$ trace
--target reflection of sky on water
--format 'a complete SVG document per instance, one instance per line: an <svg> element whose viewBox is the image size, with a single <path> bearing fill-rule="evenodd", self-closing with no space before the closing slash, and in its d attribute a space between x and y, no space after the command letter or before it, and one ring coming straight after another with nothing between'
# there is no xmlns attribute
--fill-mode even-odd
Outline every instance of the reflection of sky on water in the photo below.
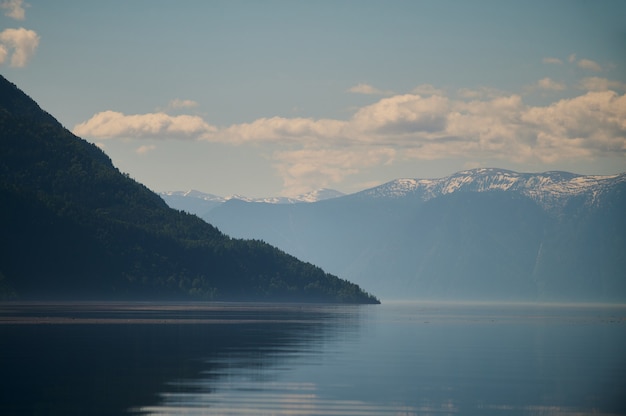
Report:
<svg viewBox="0 0 626 416"><path fill-rule="evenodd" d="M528 405L524 406L480 404L473 410L461 410L452 398L436 404L426 399L420 406L409 406L398 403L369 402L354 400L330 399L319 396L317 385L310 383L295 383L267 382L261 385L256 382L237 381L222 383L216 391L209 393L161 393L162 405L144 407L136 410L152 416L199 415L209 416L214 415L245 415L272 416L291 415L312 416L316 415L341 416L375 415L380 416L423 416L434 415L449 416L462 414L491 415L562 416L585 416L590 410L594 416L618 416L623 413L606 413L596 409L584 410L572 407Z"/></svg>
<svg viewBox="0 0 626 416"><path fill-rule="evenodd" d="M268 382L261 385L254 382L247 383L242 381L235 383L224 383L214 392L209 394L201 393L164 393L162 397L164 401L163 406L141 408L152 416L163 415L338 415L417 415L415 411L402 405L369 403L352 400L326 399L318 396L316 386L310 383L292 383Z"/></svg>
<svg viewBox="0 0 626 416"><path fill-rule="evenodd" d="M0 415L44 414L49 415L126 415L126 409L157 404L158 395L175 380L194 381L223 378L225 365L231 367L235 364L247 369L260 369L270 366L270 356L295 357L319 350L329 337L351 338L358 329L356 307L342 307L313 305L169 303L163 304L126 302L44 303L0 304L0 398ZM192 392L193 388L186 386L184 391ZM237 355L239 360L228 360Z"/></svg>
<svg viewBox="0 0 626 416"><path fill-rule="evenodd" d="M151 415L414 415L485 415L576 416L592 413L603 416L625 414L626 406L621 397L623 378L626 374L624 308L562 307L535 305L490 306L486 305L429 305L425 306L390 305L359 310L360 318L332 326L327 337L317 338L315 342L267 349L261 355L240 351L212 358L211 372L196 380L179 380L160 393L161 405L140 408Z"/></svg>
<svg viewBox="0 0 626 416"><path fill-rule="evenodd" d="M445 304L421 302L358 307L311 305L206 305L172 304L0 305L0 414L117 415L128 409L150 415L470 415L579 416L583 414L626 415L623 382L626 378L626 307L529 305Z"/></svg>

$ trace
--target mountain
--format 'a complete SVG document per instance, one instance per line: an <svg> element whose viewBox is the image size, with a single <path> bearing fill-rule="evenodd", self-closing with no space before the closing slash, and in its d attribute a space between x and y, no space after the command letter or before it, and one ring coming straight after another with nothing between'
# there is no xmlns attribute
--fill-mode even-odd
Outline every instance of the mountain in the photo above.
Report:
<svg viewBox="0 0 626 416"><path fill-rule="evenodd" d="M456 173L448 177L436 179L399 179L359 193L355 197L367 198L392 198L415 197L425 201L437 197L455 192L471 192L508 191L529 197L548 211L556 213L573 197L580 196L594 198L596 194L604 191L616 183L624 182L625 174L608 176L586 176L573 174L568 172L520 173L502 169L488 168L481 168Z"/></svg>
<svg viewBox="0 0 626 416"><path fill-rule="evenodd" d="M474 169L435 179L400 179L350 195L307 204L280 205L236 200L224 201L202 217L230 235L261 239L305 260L316 264L386 298L490 300L626 301L626 174L607 176L587 176L564 172L521 173L500 169Z"/></svg>
<svg viewBox="0 0 626 416"><path fill-rule="evenodd" d="M188 191L175 191L159 193L160 197L172 208L190 213L202 217L206 216L214 208L226 202L227 198L221 197L216 195L204 193L194 190L190 190Z"/></svg>
<svg viewBox="0 0 626 416"><path fill-rule="evenodd" d="M376 299L365 293L357 286L327 273L263 242L231 238L195 216L169 208L160 197L115 168L106 154L97 147L73 135L14 85L0 76L0 229L3 233L0 254L0 297L98 299L197 299L376 303Z"/></svg>
<svg viewBox="0 0 626 416"><path fill-rule="evenodd" d="M184 191L174 191L162 192L159 194L168 205L173 208L195 214L201 217L207 216L212 209L229 200L234 199L249 202L267 203L274 204L290 204L306 202L313 202L340 197L345 195L339 191L323 188L311 192L294 197L279 197L251 198L239 195L232 195L227 197L223 197L194 190Z"/></svg>

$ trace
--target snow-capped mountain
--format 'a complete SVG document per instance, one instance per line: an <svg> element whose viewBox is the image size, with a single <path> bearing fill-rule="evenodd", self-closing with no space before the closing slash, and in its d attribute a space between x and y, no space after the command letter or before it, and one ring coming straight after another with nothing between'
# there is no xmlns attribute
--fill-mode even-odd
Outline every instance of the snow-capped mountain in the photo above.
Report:
<svg viewBox="0 0 626 416"><path fill-rule="evenodd" d="M424 202L437 197L458 192L478 192L505 191L517 193L530 198L549 211L561 209L569 198L583 196L587 199L586 203L593 204L602 192L617 183L626 181L626 173L603 176L589 176L557 171L538 173L520 173L508 170L493 168L480 168L458 172L444 178L426 179L404 178L391 181L384 184L349 195L347 197L364 200L371 199L397 199L410 197L417 198ZM163 192L159 195L172 207L203 216L213 208L231 200L272 204L311 203L346 196L341 192L330 189L321 189L294 197L274 197L252 198L236 194L224 197L194 190Z"/></svg>
<svg viewBox="0 0 626 416"><path fill-rule="evenodd" d="M293 197L274 197L252 198L239 195L233 195L225 198L225 200L236 199L248 202L253 202L273 204L290 204L306 202L308 203L317 202L323 200L335 198L343 196L344 194L336 190L324 188L313 191Z"/></svg>
<svg viewBox="0 0 626 416"><path fill-rule="evenodd" d="M321 202L282 204L261 204L232 199L215 207L203 218L232 237L260 239L302 259L351 281L384 298L560 300L626 302L626 174L606 176L586 176L563 172L521 173L499 169L473 169L437 179L398 179L370 189Z"/></svg>
<svg viewBox="0 0 626 416"><path fill-rule="evenodd" d="M311 203L340 197L345 195L341 192L336 190L325 188L323 188L298 196L294 202L307 202Z"/></svg>
<svg viewBox="0 0 626 416"><path fill-rule="evenodd" d="M251 198L236 194L224 197L194 190L161 192L160 195L170 207L192 213L202 217L206 216L210 210L230 200L237 200L246 202L250 202L272 204L282 204L311 203L343 196L344 194L338 191L331 189L324 188L294 197L277 197Z"/></svg>
<svg viewBox="0 0 626 416"><path fill-rule="evenodd" d="M590 198L589 203L594 203L598 195L611 186L620 182L626 182L626 173L606 176L587 176L557 171L538 173L518 173L513 171L493 168L482 168L462 171L447 177L435 179L398 179L360 192L354 195L359 198L402 198L412 196L417 197L424 201L440 196L457 192L475 192L506 191L515 192L530 198L546 209L551 210L562 206L565 200L572 197L588 194Z"/></svg>
<svg viewBox="0 0 626 416"><path fill-rule="evenodd" d="M217 195L201 192L193 189L186 191L171 191L161 192L160 195L165 196L187 197L200 199L208 201L215 201L224 202L225 198Z"/></svg>
<svg viewBox="0 0 626 416"><path fill-rule="evenodd" d="M226 201L225 198L215 195L201 192L194 190L190 190L188 191L177 191L163 192L159 193L162 199L172 208L195 214L201 217L207 214L212 209Z"/></svg>

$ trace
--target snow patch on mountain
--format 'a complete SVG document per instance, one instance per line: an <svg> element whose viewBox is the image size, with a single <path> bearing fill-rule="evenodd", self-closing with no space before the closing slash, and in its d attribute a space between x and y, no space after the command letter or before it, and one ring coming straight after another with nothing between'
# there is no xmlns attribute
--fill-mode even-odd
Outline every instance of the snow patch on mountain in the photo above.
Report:
<svg viewBox="0 0 626 416"><path fill-rule="evenodd" d="M220 196L215 195L198 191L193 189L186 191L172 191L160 192L161 197L182 197L193 198L202 200L207 201L224 202L227 200Z"/></svg>
<svg viewBox="0 0 626 416"><path fill-rule="evenodd" d="M361 198L403 198L409 196L413 196L425 201L443 195L459 192L513 191L529 197L547 209L555 208L562 205L569 198L584 194L588 199L587 203L595 203L598 195L609 186L622 182L626 182L626 173L616 175L598 176L586 176L557 171L540 173L519 173L503 169L487 168L481 168L458 172L448 177L433 179L412 179L408 178L398 179L373 188L362 191L354 195Z"/></svg>
<svg viewBox="0 0 626 416"><path fill-rule="evenodd" d="M495 168L481 168L458 172L447 177L430 179L404 178L392 181L348 196L359 199L396 199L410 197L425 201L444 195L459 192L486 192L491 191L514 192L530 198L549 211L556 212L575 196L583 196L585 204L595 204L604 191L617 183L626 182L626 173L605 176L593 175L580 175L567 172L553 171L538 173L520 173L508 170ZM162 192L161 196L171 206L201 215L218 205L233 199L256 203L277 204L311 203L345 196L342 192L330 189L321 189L294 197L277 197L251 198L235 194L225 197L193 190L183 191Z"/></svg>
<svg viewBox="0 0 626 416"><path fill-rule="evenodd" d="M274 204L289 204L305 202L309 203L343 196L344 194L338 191L331 189L324 188L294 197L274 197L252 198L236 194L224 197L208 193L204 193L196 190L180 191L173 191L161 192L160 194L166 201L175 199L184 198L195 199L208 202L217 203L222 203L232 199L241 200L246 202L250 202Z"/></svg>

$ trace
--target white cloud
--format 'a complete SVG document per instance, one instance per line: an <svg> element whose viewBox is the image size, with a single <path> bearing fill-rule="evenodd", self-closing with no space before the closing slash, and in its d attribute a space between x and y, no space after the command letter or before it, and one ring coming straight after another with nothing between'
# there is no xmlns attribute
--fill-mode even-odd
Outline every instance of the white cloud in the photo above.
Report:
<svg viewBox="0 0 626 416"><path fill-rule="evenodd" d="M147 153L156 149L156 146L154 145L143 145L141 146L140 146L134 151L138 154L142 155Z"/></svg>
<svg viewBox="0 0 626 416"><path fill-rule="evenodd" d="M461 98L470 99L483 99L499 97L507 94L502 91L491 87L480 87L475 89L466 88L462 88L457 91L457 95Z"/></svg>
<svg viewBox="0 0 626 416"><path fill-rule="evenodd" d="M340 182L347 176L355 174L364 169L374 166L383 165L392 163L396 155L396 151L391 148L371 148L364 146L351 146L347 148L308 148L275 152L273 156L275 162L274 166L283 179L283 195L298 195L314 189L328 187Z"/></svg>
<svg viewBox="0 0 626 416"><path fill-rule="evenodd" d="M420 95L406 94L383 99L374 104L362 108L356 112L350 123L355 130L360 132L361 136L367 141L377 141L380 135L393 136L397 135L414 134L418 132L426 134L430 132L440 131L445 125L445 117L449 106L447 97L434 95L424 99Z"/></svg>
<svg viewBox="0 0 626 416"><path fill-rule="evenodd" d="M0 44L0 64L3 64L5 60L8 55L8 51L4 45Z"/></svg>
<svg viewBox="0 0 626 416"><path fill-rule="evenodd" d="M202 138L214 133L216 128L207 123L200 117L187 115L171 116L164 113L156 113L129 115L113 111L105 111L96 114L88 120L75 126L73 131L76 135L84 137L105 139L116 138Z"/></svg>
<svg viewBox="0 0 626 416"><path fill-rule="evenodd" d="M198 104L196 101L185 99L180 99L176 98L171 101L170 102L168 106L170 108L176 109L187 108L192 108L198 106Z"/></svg>
<svg viewBox="0 0 626 416"><path fill-rule="evenodd" d="M535 140L534 147L534 157L543 162L551 162L579 156L584 158L611 154L626 155L626 96L618 94L612 91L590 92L571 99L564 99L545 107L538 107L530 108L521 115L522 121L526 123Z"/></svg>
<svg viewBox="0 0 626 416"><path fill-rule="evenodd" d="M410 94L392 96L363 107L347 120L273 117L260 119L219 129L208 124L198 117L186 116L172 117L161 113L129 116L111 111L98 114L74 128L76 134L100 138L186 137L235 145L271 145L270 159L284 183L284 193L290 195L335 184L345 178L376 166L395 163L399 160L436 160L461 157L472 160L499 160L520 163L551 163L564 160L582 160L606 156L626 157L626 96L599 87L612 82L597 78L589 78L584 83L596 90L541 106L526 105L520 95L514 94L486 97L476 94L470 99L453 98L440 94L425 96ZM543 82L547 88L561 88L553 80Z"/></svg>
<svg viewBox="0 0 626 416"><path fill-rule="evenodd" d="M10 28L0 32L0 64L4 62L7 57L11 55L11 66L16 67L24 67L28 61L34 54L38 46L40 39L36 32L22 28L16 29ZM12 54L10 54L9 50L13 50Z"/></svg>
<svg viewBox="0 0 626 416"><path fill-rule="evenodd" d="M369 95L390 95L394 93L391 91L378 89L368 84L360 83L348 89L347 92L362 94Z"/></svg>
<svg viewBox="0 0 626 416"><path fill-rule="evenodd" d="M255 142L268 142L297 143L305 141L314 141L323 138L331 138L338 139L346 135L346 122L337 120L325 119L316 120L308 118L293 118L273 117L258 119L251 123L236 124L222 130L212 137L208 137L209 140L218 140L234 144L250 143Z"/></svg>
<svg viewBox="0 0 626 416"><path fill-rule="evenodd" d="M577 62L577 66L583 69L598 72L602 71L602 69L600 65L594 61L587 59L582 59Z"/></svg>
<svg viewBox="0 0 626 416"><path fill-rule="evenodd" d="M552 57L545 57L547 58L543 58L542 62L546 64L561 64L563 63L561 59L556 58Z"/></svg>
<svg viewBox="0 0 626 416"><path fill-rule="evenodd" d="M520 95L511 95L488 100L458 101L454 103L452 110L447 116L446 128L442 133L444 140L437 141L435 146L427 146L424 158L435 159L444 158L451 154L458 156L481 158L485 156L496 157L503 155L516 160L520 158L523 149L520 149L518 141L519 127L519 117L525 108Z"/></svg>
<svg viewBox="0 0 626 416"><path fill-rule="evenodd" d="M592 60L588 59L577 59L576 53L569 55L568 59L569 63L575 63L579 68L596 72L602 72L602 67L598 63Z"/></svg>
<svg viewBox="0 0 626 416"><path fill-rule="evenodd" d="M622 91L626 91L626 83L615 81L609 80L605 78L595 77L588 77L581 80L579 84L579 88L590 91L602 91L611 90Z"/></svg>
<svg viewBox="0 0 626 416"><path fill-rule="evenodd" d="M22 1L24 0L7 0L0 3L0 8L6 9L5 15L12 18L16 20L25 20L25 11L24 7L30 6Z"/></svg>
<svg viewBox="0 0 626 416"><path fill-rule="evenodd" d="M548 90L561 91L565 89L566 85L563 83L555 81L548 77L542 79L537 82L537 87L541 89Z"/></svg>
<svg viewBox="0 0 626 416"><path fill-rule="evenodd" d="M309 139L302 142L302 149L288 151L274 156L281 162L276 165L289 190L305 185L312 187L324 186L346 176L382 163L391 163L398 158L432 160L459 157L487 160L497 159L516 162L541 162L548 163L575 158L585 159L609 154L626 155L626 98L611 92L589 93L570 99L565 99L547 106L526 106L519 95L504 96L486 100L453 100L440 96L433 96L426 99L415 95L404 95L387 98L360 110L342 126L342 140L337 141L336 137L319 135L316 142ZM297 137L292 137L292 144L297 142ZM290 120L286 119L281 122L288 124Z"/></svg>

